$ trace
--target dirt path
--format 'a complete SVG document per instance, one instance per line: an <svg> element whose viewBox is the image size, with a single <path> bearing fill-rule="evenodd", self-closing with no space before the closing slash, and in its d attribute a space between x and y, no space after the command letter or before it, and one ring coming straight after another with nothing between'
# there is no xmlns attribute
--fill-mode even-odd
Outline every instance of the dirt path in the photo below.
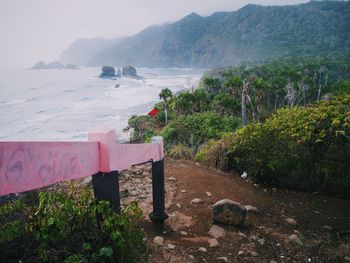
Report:
<svg viewBox="0 0 350 263"><path fill-rule="evenodd" d="M165 163L165 173L168 204L167 213L171 215L176 211L188 216L192 217L194 224L184 229L174 232L167 227L163 228L152 224L149 220L145 220L143 224L149 243L153 248L150 252L149 262L312 262L346 262L350 240L350 202L317 195L283 190L265 189L245 181L236 175L228 174L195 164L188 161L179 161L167 159ZM248 221L250 226L241 228L222 226L226 231L226 236L216 239L221 246L214 248L209 247L208 239L213 238L209 236L208 232L212 225L212 211L211 206L217 201L226 198L238 202L244 205L250 205L258 208L260 213L249 213ZM152 240L156 235L164 238L164 246L155 246ZM303 245L296 245L289 239L292 234L298 237ZM196 204L190 203L193 198L201 198L204 203ZM292 218L296 221L296 225L287 222L286 218Z"/></svg>

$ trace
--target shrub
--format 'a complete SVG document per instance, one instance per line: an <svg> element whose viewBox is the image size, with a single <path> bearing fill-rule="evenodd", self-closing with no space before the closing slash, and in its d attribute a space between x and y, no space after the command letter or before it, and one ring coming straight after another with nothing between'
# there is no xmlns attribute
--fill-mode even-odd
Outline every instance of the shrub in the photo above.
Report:
<svg viewBox="0 0 350 263"><path fill-rule="evenodd" d="M144 141L153 136L153 132L152 128L153 120L152 118L146 115L133 115L128 121L128 127L125 128L124 131L131 131L130 140L133 141Z"/></svg>
<svg viewBox="0 0 350 263"><path fill-rule="evenodd" d="M216 113L210 112L205 112L201 113L195 113L191 115L181 116L176 119L172 122L166 127L162 130L161 134L164 138L166 143L171 145L175 144L179 142L184 144L194 149L204 142L210 139L219 138L221 134L227 132L236 130L240 125L240 118L232 116L222 116Z"/></svg>
<svg viewBox="0 0 350 263"><path fill-rule="evenodd" d="M140 229L133 221L143 214L136 204L132 204L120 214L115 213L110 207L109 203L105 201L98 202L94 201L91 190L86 187L78 191L75 187L71 192L39 192L39 205L30 206L26 204L22 198L9 202L1 207L0 224L0 249L2 262L12 262L20 260L27 262L130 262L144 252L143 234ZM99 227L96 220L96 211L102 216Z"/></svg>
<svg viewBox="0 0 350 263"><path fill-rule="evenodd" d="M175 159L191 159L193 155L193 150L189 147L180 143L177 144L171 147L168 153L169 156Z"/></svg>
<svg viewBox="0 0 350 263"><path fill-rule="evenodd" d="M279 110L263 124L251 124L239 130L234 134L228 135L213 145L207 147L204 160L212 162L221 168L234 169L240 171L247 171L255 180L277 186L288 187L311 191L324 191L344 196L349 196L350 178L350 165L349 161L350 157L350 96L346 94L342 97L337 97L333 100L321 102L308 107L303 107ZM219 162L220 158L225 160Z"/></svg>

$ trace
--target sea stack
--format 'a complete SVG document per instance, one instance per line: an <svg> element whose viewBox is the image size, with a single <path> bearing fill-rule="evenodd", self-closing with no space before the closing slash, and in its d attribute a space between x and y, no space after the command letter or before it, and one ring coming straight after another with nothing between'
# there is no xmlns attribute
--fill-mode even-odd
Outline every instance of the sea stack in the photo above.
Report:
<svg viewBox="0 0 350 263"><path fill-rule="evenodd" d="M102 69L102 71L99 77L102 78L111 78L116 77L115 70L113 67L109 66L103 66Z"/></svg>

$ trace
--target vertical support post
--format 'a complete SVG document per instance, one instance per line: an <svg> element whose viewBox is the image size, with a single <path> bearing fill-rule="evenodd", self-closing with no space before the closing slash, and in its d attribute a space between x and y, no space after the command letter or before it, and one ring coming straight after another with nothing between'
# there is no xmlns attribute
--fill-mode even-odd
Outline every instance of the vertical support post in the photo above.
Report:
<svg viewBox="0 0 350 263"><path fill-rule="evenodd" d="M163 139L160 135L152 138L152 144L158 144L159 154L159 159L156 161L152 161L152 186L153 208L153 212L149 216L153 222L162 223L169 216L165 212L165 198L164 175L164 158L163 143Z"/></svg>
<svg viewBox="0 0 350 263"><path fill-rule="evenodd" d="M165 199L164 178L164 159L162 159L162 160L154 162L152 162L152 185L153 207L153 211L149 216L152 221L158 223L162 223L168 216L165 212Z"/></svg>
<svg viewBox="0 0 350 263"><path fill-rule="evenodd" d="M106 173L100 172L92 176L92 180L94 193L96 199L99 200L105 200L110 202L111 206L115 212L119 213L120 211L120 203L119 184L119 180L118 171L113 171L109 173Z"/></svg>

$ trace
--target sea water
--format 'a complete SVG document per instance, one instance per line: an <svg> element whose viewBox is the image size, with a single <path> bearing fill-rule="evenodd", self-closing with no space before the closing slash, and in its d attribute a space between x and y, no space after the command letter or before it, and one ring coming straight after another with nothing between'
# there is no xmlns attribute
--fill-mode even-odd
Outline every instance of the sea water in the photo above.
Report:
<svg viewBox="0 0 350 263"><path fill-rule="evenodd" d="M174 93L197 86L204 70L184 69L162 69L138 68L138 74L143 80L138 80L124 77L115 79L99 79L100 68L83 68L78 70L0 70L0 141L82 141L86 140L88 132L101 125L116 129L118 141L126 141L130 135L122 131L127 125L127 120L134 114L145 114L152 109L154 104L159 101L159 93L164 88L168 88Z"/></svg>

